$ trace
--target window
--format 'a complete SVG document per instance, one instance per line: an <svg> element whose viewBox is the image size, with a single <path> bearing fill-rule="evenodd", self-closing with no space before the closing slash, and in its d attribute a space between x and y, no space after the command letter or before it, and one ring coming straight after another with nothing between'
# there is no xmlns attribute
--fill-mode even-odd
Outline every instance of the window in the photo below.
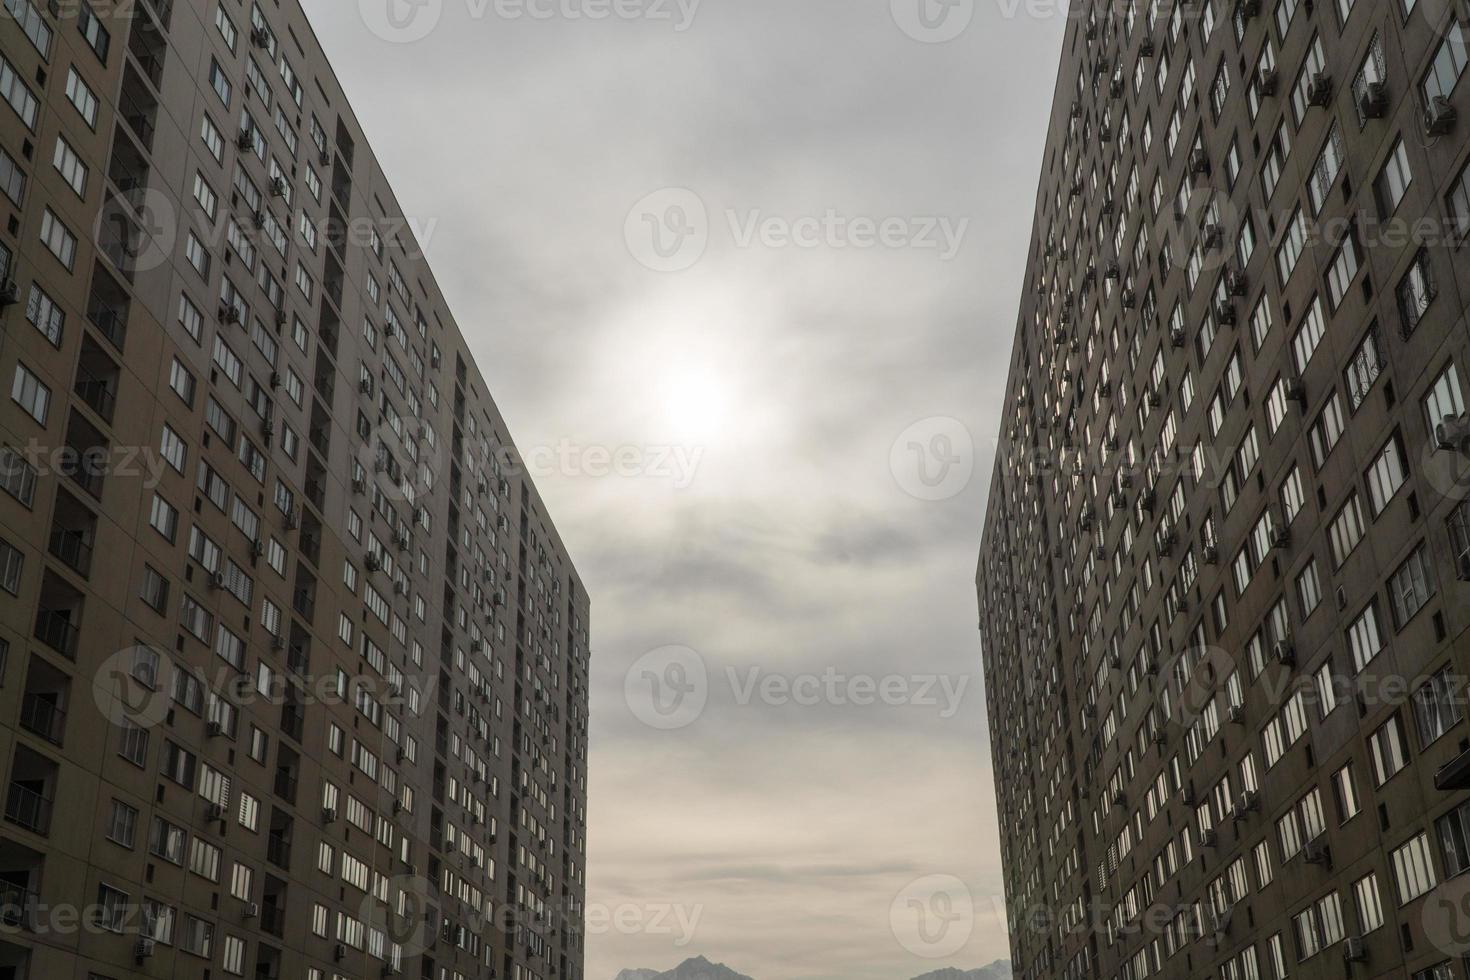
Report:
<svg viewBox="0 0 1470 980"><path fill-rule="evenodd" d="M191 229L186 238L185 249L185 257L193 268L203 277L208 277L210 262L210 255Z"/></svg>
<svg viewBox="0 0 1470 980"><path fill-rule="evenodd" d="M201 138L211 155L217 163L223 163L224 139L219 129L209 116L204 115L201 127Z"/></svg>
<svg viewBox="0 0 1470 980"><path fill-rule="evenodd" d="M1350 288L1357 276L1360 263L1356 230L1350 230L1330 262L1328 272L1328 301L1330 307L1335 313L1347 297Z"/></svg>
<svg viewBox="0 0 1470 980"><path fill-rule="evenodd" d="M26 315L27 319L46 340L54 347L60 347L65 319L64 313L51 297L41 289L39 283L32 283L28 301Z"/></svg>
<svg viewBox="0 0 1470 980"><path fill-rule="evenodd" d="M1293 349L1294 363L1298 374L1304 374L1326 331L1326 322L1319 297L1312 302L1293 338Z"/></svg>
<svg viewBox="0 0 1470 980"><path fill-rule="evenodd" d="M176 472L182 473L186 461L187 451L187 446L170 425L165 423L162 430L160 444L160 454Z"/></svg>
<svg viewBox="0 0 1470 980"><path fill-rule="evenodd" d="M36 97L24 83L9 61L0 54L0 94L20 118L27 128L34 131L38 110L38 103Z"/></svg>
<svg viewBox="0 0 1470 980"><path fill-rule="evenodd" d="M145 564L143 580L140 586L140 598L150 607L160 614L164 613L167 607L169 592L169 582L155 569L150 565Z"/></svg>
<svg viewBox="0 0 1470 980"><path fill-rule="evenodd" d="M1467 801L1436 821L1436 831L1440 842L1446 878L1454 877L1470 869L1470 801Z"/></svg>
<svg viewBox="0 0 1470 980"><path fill-rule="evenodd" d="M1346 823L1360 812L1360 804L1356 788L1351 764L1336 771L1332 778L1334 794L1340 823Z"/></svg>
<svg viewBox="0 0 1470 980"><path fill-rule="evenodd" d="M1355 669L1359 674L1373 660L1382 649L1383 644L1382 635L1378 625L1375 603L1369 605L1350 626L1348 632L1348 643Z"/></svg>
<svg viewBox="0 0 1470 980"><path fill-rule="evenodd" d="M51 393L49 388L41 382L39 378L22 364L17 363L12 388L12 399L22 408L39 424L43 426L47 423Z"/></svg>
<svg viewBox="0 0 1470 980"><path fill-rule="evenodd" d="M28 509L32 507L38 474L35 468L15 450L5 446L0 452L0 488Z"/></svg>
<svg viewBox="0 0 1470 980"><path fill-rule="evenodd" d="M227 108L230 104L232 93L232 85L216 59L211 58L209 73L209 80L212 87L219 99Z"/></svg>
<svg viewBox="0 0 1470 980"><path fill-rule="evenodd" d="M1429 891L1438 882L1432 862L1427 833L1422 832L1408 842L1394 851L1391 855L1400 907Z"/></svg>
<svg viewBox="0 0 1470 980"><path fill-rule="evenodd" d="M1390 578L1388 583L1396 627L1401 629L1411 621L1437 591L1437 587L1426 546L1421 543L1405 562L1399 566Z"/></svg>
<svg viewBox="0 0 1470 980"><path fill-rule="evenodd" d="M77 240L74 234L66 228L48 207L43 212L40 234L40 240L68 271L73 270L77 245Z"/></svg>
<svg viewBox="0 0 1470 980"><path fill-rule="evenodd" d="M1321 589L1318 570L1316 561L1312 561L1300 574L1296 581L1297 592L1303 619L1308 617L1319 607L1321 600Z"/></svg>
<svg viewBox="0 0 1470 980"><path fill-rule="evenodd" d="M66 97L90 128L95 129L97 119L98 103L96 96L73 66L69 68L65 93Z"/></svg>
<svg viewBox="0 0 1470 980"><path fill-rule="evenodd" d="M1414 708L1421 748L1426 748L1456 725L1462 719L1461 700L1462 696L1455 688L1455 683L1450 668L1445 667L1429 678L1413 695Z"/></svg>
<svg viewBox="0 0 1470 980"><path fill-rule="evenodd" d="M1455 237L1462 242L1470 235L1470 165L1467 165L1458 175L1446 196L1446 207L1453 221L1453 229Z"/></svg>
<svg viewBox="0 0 1470 980"><path fill-rule="evenodd" d="M1449 98L1466 66L1466 40L1458 20L1451 18L1444 30L1444 39L1437 50L1433 61L1422 83L1422 90L1426 104L1437 98Z"/></svg>
<svg viewBox="0 0 1470 980"><path fill-rule="evenodd" d="M1382 925L1384 920L1377 882L1376 874L1370 874L1354 883L1353 887L1354 903L1357 910L1359 931L1362 934L1370 933Z"/></svg>
<svg viewBox="0 0 1470 980"><path fill-rule="evenodd" d="M58 135L53 154L52 164L80 199L84 197L88 178L88 169L74 150L64 138Z"/></svg>
<svg viewBox="0 0 1470 980"><path fill-rule="evenodd" d="M208 959L212 957L213 924L185 913L179 947L186 952Z"/></svg>
<svg viewBox="0 0 1470 980"><path fill-rule="evenodd" d="M1404 335L1408 335L1418 326L1437 295L1437 284L1427 250L1421 250L1416 256L1408 272L1398 285L1396 294Z"/></svg>
<svg viewBox="0 0 1470 980"><path fill-rule="evenodd" d="M1368 332L1359 346L1345 373L1345 378L1350 410L1356 413L1385 367L1379 341L1376 323Z"/></svg>
<svg viewBox="0 0 1470 980"><path fill-rule="evenodd" d="M1364 525L1358 494L1353 492L1330 525L1329 532L1334 568L1340 568L1355 549L1362 538Z"/></svg>
<svg viewBox="0 0 1470 980"><path fill-rule="evenodd" d="M168 541L173 542L176 534L178 517L177 510L159 495L155 491L150 514L150 525Z"/></svg>
<svg viewBox="0 0 1470 980"><path fill-rule="evenodd" d="M1402 488L1407 478L1398 437L1395 435L1378 453L1368 471L1366 476L1369 489L1370 509L1374 518L1378 517Z"/></svg>
<svg viewBox="0 0 1470 980"><path fill-rule="evenodd" d="M129 849L134 848L139 811L117 799L112 800L106 833L108 839Z"/></svg>
<svg viewBox="0 0 1470 980"><path fill-rule="evenodd" d="M1441 423L1447 419L1465 413L1465 407L1455 366L1451 362L1441 373L1435 381L1424 401L1425 416L1429 431L1432 435Z"/></svg>
<svg viewBox="0 0 1470 980"><path fill-rule="evenodd" d="M1298 207L1286 227L1282 243L1277 250L1277 264L1279 277L1283 288L1288 284L1306 246L1308 234L1307 220L1304 211Z"/></svg>
<svg viewBox="0 0 1470 980"><path fill-rule="evenodd" d="M1369 744L1376 786L1381 787L1407 764L1404 736L1400 716L1396 714L1370 736Z"/></svg>
<svg viewBox="0 0 1470 980"><path fill-rule="evenodd" d="M98 892L96 923L102 928L113 932L122 932L129 917L129 895L105 884L100 884Z"/></svg>
<svg viewBox="0 0 1470 980"><path fill-rule="evenodd" d="M94 12L88 0L79 0L77 20L79 30L83 38L102 62L106 63L110 46L110 35Z"/></svg>
<svg viewBox="0 0 1470 980"><path fill-rule="evenodd" d="M43 60L49 60L53 37L52 31L30 0L5 0L4 5L5 10L22 29L31 43Z"/></svg>
<svg viewBox="0 0 1470 980"><path fill-rule="evenodd" d="M1413 180L1405 144L1399 139L1375 183L1375 194L1381 215L1386 218L1396 212Z"/></svg>
<svg viewBox="0 0 1470 980"><path fill-rule="evenodd" d="M11 202L19 207L23 202L27 178L25 173L10 154L0 147L0 189Z"/></svg>

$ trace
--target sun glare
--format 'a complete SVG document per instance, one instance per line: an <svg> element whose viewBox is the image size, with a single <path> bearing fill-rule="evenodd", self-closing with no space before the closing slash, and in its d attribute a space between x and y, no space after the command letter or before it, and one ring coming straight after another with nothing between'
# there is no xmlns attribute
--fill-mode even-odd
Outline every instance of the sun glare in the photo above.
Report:
<svg viewBox="0 0 1470 980"><path fill-rule="evenodd" d="M662 386L661 409L664 421L675 436L707 439L719 435L731 422L732 406L728 383L710 370L679 370L671 373Z"/></svg>

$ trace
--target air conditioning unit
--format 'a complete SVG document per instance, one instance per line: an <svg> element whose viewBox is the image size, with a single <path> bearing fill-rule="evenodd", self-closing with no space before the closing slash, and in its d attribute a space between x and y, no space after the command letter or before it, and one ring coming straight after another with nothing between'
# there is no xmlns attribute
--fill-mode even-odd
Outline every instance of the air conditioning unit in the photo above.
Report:
<svg viewBox="0 0 1470 980"><path fill-rule="evenodd" d="M401 974L400 967L391 963L387 963L383 969L383 977L395 977Z"/></svg>
<svg viewBox="0 0 1470 980"><path fill-rule="evenodd" d="M1287 666L1295 665L1296 658L1294 646L1290 639L1284 639L1272 644L1272 658L1280 664Z"/></svg>
<svg viewBox="0 0 1470 980"><path fill-rule="evenodd" d="M406 584L400 581L394 583L394 594L401 596L407 596L408 592Z"/></svg>
<svg viewBox="0 0 1470 980"><path fill-rule="evenodd" d="M218 737L225 735L225 729L223 723L218 721L209 721L206 726L206 733L208 737Z"/></svg>
<svg viewBox="0 0 1470 980"><path fill-rule="evenodd" d="M1231 705L1227 711L1227 717L1230 723L1237 724L1243 723L1244 717L1244 710L1242 705Z"/></svg>
<svg viewBox="0 0 1470 980"><path fill-rule="evenodd" d="M1143 492L1140 498L1140 506L1146 511L1152 513L1156 507L1157 501L1157 495L1155 490L1150 489Z"/></svg>
<svg viewBox="0 0 1470 980"><path fill-rule="evenodd" d="M286 326L288 317L287 312L284 308L280 308L275 311L274 318L278 331Z"/></svg>
<svg viewBox="0 0 1470 980"><path fill-rule="evenodd" d="M271 37L269 31L262 27L257 27L251 30L250 38L253 44L258 47L265 48L270 45Z"/></svg>
<svg viewBox="0 0 1470 980"><path fill-rule="evenodd" d="M284 197L287 191L287 185L284 179L280 177L276 177L271 180L270 191L272 196L277 197Z"/></svg>
<svg viewBox="0 0 1470 980"><path fill-rule="evenodd" d="M218 316L219 320L224 323L238 326L241 322L241 315L238 309L232 304L221 304Z"/></svg>
<svg viewBox="0 0 1470 980"><path fill-rule="evenodd" d="M1161 727L1153 733L1153 742L1160 747L1166 747L1169 741L1166 729Z"/></svg>
<svg viewBox="0 0 1470 980"><path fill-rule="evenodd" d="M1176 348L1184 348L1186 341L1186 335L1184 329L1177 327L1170 329L1170 341L1172 346Z"/></svg>
<svg viewBox="0 0 1470 980"><path fill-rule="evenodd" d="M1210 176L1212 169L1208 153L1204 148L1199 148L1192 151L1190 158L1190 173L1194 176Z"/></svg>
<svg viewBox="0 0 1470 980"><path fill-rule="evenodd" d="M1145 37L1139 47L1139 56L1145 58L1151 58L1155 56L1156 52L1156 45L1152 38Z"/></svg>
<svg viewBox="0 0 1470 980"><path fill-rule="evenodd" d="M1255 791L1247 790L1241 794L1240 801L1240 806L1243 813L1256 812L1260 811L1260 802L1258 794Z"/></svg>
<svg viewBox="0 0 1470 980"><path fill-rule="evenodd" d="M15 280L11 279L7 279L0 286L0 308L13 305L19 301L19 287Z"/></svg>
<svg viewBox="0 0 1470 980"><path fill-rule="evenodd" d="M1330 849L1327 844L1319 839L1307 843L1303 850L1304 859L1307 863L1321 865L1330 867L1332 863Z"/></svg>
<svg viewBox="0 0 1470 980"><path fill-rule="evenodd" d="M359 383L359 390L362 394L371 396L373 392L373 381L369 378L362 378Z"/></svg>
<svg viewBox="0 0 1470 980"><path fill-rule="evenodd" d="M1219 249L1223 244L1225 235L1223 227L1215 223L1205 224L1202 230L1202 237L1204 246L1211 249Z"/></svg>
<svg viewBox="0 0 1470 980"><path fill-rule="evenodd" d="M206 810L206 814L209 821L214 822L223 822L226 814L225 807L221 804L215 803L211 803Z"/></svg>
<svg viewBox="0 0 1470 980"><path fill-rule="evenodd" d="M1238 316L1234 305L1228 302L1220 302L1216 309L1216 318L1219 324L1226 327L1236 327L1238 320Z"/></svg>
<svg viewBox="0 0 1470 980"><path fill-rule="evenodd" d="M245 902L242 911L244 917L248 919L258 917L260 912L259 905L254 902Z"/></svg>
<svg viewBox="0 0 1470 980"><path fill-rule="evenodd" d="M251 542L250 549L250 554L253 559L257 559L263 556L264 552L264 544L260 539L256 539Z"/></svg>
<svg viewBox="0 0 1470 980"><path fill-rule="evenodd" d="M324 149L319 152L319 165L325 168L331 166L332 162L332 155L330 150Z"/></svg>
<svg viewBox="0 0 1470 980"><path fill-rule="evenodd" d="M381 567L381 563L376 554L370 553L364 559L365 568L369 572L374 572L379 571Z"/></svg>
<svg viewBox="0 0 1470 980"><path fill-rule="evenodd" d="M1214 828L1201 833L1200 840L1201 846L1212 848L1218 845L1218 835Z"/></svg>
<svg viewBox="0 0 1470 980"><path fill-rule="evenodd" d="M1289 527L1281 524L1278 524L1272 527L1270 534L1270 543L1273 549L1284 549L1290 546L1291 540L1291 533Z"/></svg>
<svg viewBox="0 0 1470 980"><path fill-rule="evenodd" d="M1380 119L1387 115L1389 104L1389 99L1386 85L1381 82L1369 82L1359 96L1358 103L1359 111L1365 119Z"/></svg>
<svg viewBox="0 0 1470 980"><path fill-rule="evenodd" d="M1242 0L1237 9L1242 20L1249 20L1254 18L1260 14L1261 10L1261 0Z"/></svg>
<svg viewBox="0 0 1470 980"><path fill-rule="evenodd" d="M323 823L328 824L334 823L337 819L338 815L338 811L336 807L324 806L322 812L322 817Z"/></svg>
<svg viewBox="0 0 1470 980"><path fill-rule="evenodd" d="M283 637L277 634L271 636L270 645L271 649L278 652L284 649L284 645L285 645Z"/></svg>
<svg viewBox="0 0 1470 980"><path fill-rule="evenodd" d="M1343 957L1346 962L1364 962L1369 958L1364 940L1360 937L1349 937L1343 943Z"/></svg>
<svg viewBox="0 0 1470 980"><path fill-rule="evenodd" d="M1197 798L1192 784L1187 784L1181 788L1181 800L1186 805L1192 806L1196 804Z"/></svg>
<svg viewBox="0 0 1470 980"><path fill-rule="evenodd" d="M396 761L401 763L405 761L407 757L406 749L400 745L396 750L395 755Z"/></svg>
<svg viewBox="0 0 1470 980"><path fill-rule="evenodd" d="M300 512L294 509L286 513L285 518L286 527L293 530L298 528L300 524Z"/></svg>
<svg viewBox="0 0 1470 980"><path fill-rule="evenodd" d="M1435 427L1436 445L1439 450L1465 453L1470 439L1470 415L1461 414L1446 417Z"/></svg>
<svg viewBox="0 0 1470 980"><path fill-rule="evenodd" d="M339 962L343 961L347 954L347 947L343 944L339 943L334 946L333 955L334 961Z"/></svg>
<svg viewBox="0 0 1470 980"><path fill-rule="evenodd" d="M219 572L215 572L210 575L209 584L212 589L219 589L223 588L225 583L223 573Z"/></svg>
<svg viewBox="0 0 1470 980"><path fill-rule="evenodd" d="M1121 295L1121 301L1123 308L1131 310L1137 307L1137 296L1135 291L1131 289L1124 289Z"/></svg>
<svg viewBox="0 0 1470 980"><path fill-rule="evenodd" d="M153 956L155 948L155 940L151 938L143 938L138 940L134 945L134 956L136 961L140 964L145 960Z"/></svg>
<svg viewBox="0 0 1470 980"><path fill-rule="evenodd" d="M1331 104L1333 92L1331 76L1324 72L1314 74L1308 85L1307 96L1308 104L1314 107L1325 108Z"/></svg>
<svg viewBox="0 0 1470 980"><path fill-rule="evenodd" d="M1303 382L1300 378L1291 378L1286 381L1285 389L1285 393L1288 400L1294 401L1305 407L1307 396L1305 386Z"/></svg>
<svg viewBox="0 0 1470 980"><path fill-rule="evenodd" d="M352 480L351 486L354 493L361 495L366 492L366 482L364 478L360 477L357 477Z"/></svg>
<svg viewBox="0 0 1470 980"><path fill-rule="evenodd" d="M1452 131L1457 121L1457 111L1453 104L1445 97L1440 96L1433 98L1425 109L1424 118L1425 131L1429 137L1438 137L1446 135Z"/></svg>
<svg viewBox="0 0 1470 980"><path fill-rule="evenodd" d="M1112 794L1112 804L1115 806L1126 807L1127 803L1126 793L1120 789L1116 791Z"/></svg>
<svg viewBox="0 0 1470 980"><path fill-rule="evenodd" d="M1151 408L1160 408L1162 404L1162 395L1156 390L1150 390L1147 394L1147 402Z"/></svg>
<svg viewBox="0 0 1470 980"><path fill-rule="evenodd" d="M1233 297L1245 297L1249 290L1249 281L1247 276L1243 271L1233 270L1227 274L1226 280L1227 290Z"/></svg>
<svg viewBox="0 0 1470 980"><path fill-rule="evenodd" d="M238 134L236 142L239 149L243 151L247 151L251 149L253 145L253 134L251 129L246 128L242 128Z"/></svg>
<svg viewBox="0 0 1470 980"><path fill-rule="evenodd" d="M1220 556L1218 547L1214 545L1205 545L1202 550L1202 556L1203 560L1206 565L1218 565Z"/></svg>
<svg viewBox="0 0 1470 980"><path fill-rule="evenodd" d="M1161 555L1167 557L1171 555L1177 543L1177 536L1174 531L1170 530L1161 537L1158 543L1158 550Z"/></svg>
<svg viewBox="0 0 1470 980"><path fill-rule="evenodd" d="M1261 71L1257 81L1257 90L1259 95L1263 97L1271 97L1276 95L1279 88L1279 71L1273 67Z"/></svg>

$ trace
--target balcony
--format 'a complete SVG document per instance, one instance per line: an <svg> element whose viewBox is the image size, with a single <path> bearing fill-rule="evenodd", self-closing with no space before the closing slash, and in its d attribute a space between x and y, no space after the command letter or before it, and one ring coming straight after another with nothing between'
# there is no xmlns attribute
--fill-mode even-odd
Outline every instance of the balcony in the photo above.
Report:
<svg viewBox="0 0 1470 980"><path fill-rule="evenodd" d="M0 929L24 929L33 930L36 926L36 914L39 903L39 890L45 858L43 854L12 840L0 839Z"/></svg>
<svg viewBox="0 0 1470 980"><path fill-rule="evenodd" d="M40 657L32 656L28 667L19 720L22 728L57 746L62 746L70 688L70 678Z"/></svg>
<svg viewBox="0 0 1470 980"><path fill-rule="evenodd" d="M123 351L131 300L126 290L106 269L101 263L95 263L87 308L87 318L119 352ZM131 225L126 215L120 212L114 216L107 214L98 229L99 245L120 270L130 269L139 248L138 239L127 236L134 234L141 235ZM120 210L115 202L109 206L108 211Z"/></svg>
<svg viewBox="0 0 1470 980"><path fill-rule="evenodd" d="M151 152L158 109L158 100L144 82L143 77L130 65L124 64L123 81L118 98L118 114L145 151Z"/></svg>
<svg viewBox="0 0 1470 980"><path fill-rule="evenodd" d="M7 796L4 816L5 820L24 829L43 836L49 832L53 810L53 795L56 783L57 764L23 747L17 747Z"/></svg>
<svg viewBox="0 0 1470 980"><path fill-rule="evenodd" d="M59 469L88 494L97 500L101 501L110 455L110 444L101 431L73 407L70 415L65 442L69 451Z"/></svg>
<svg viewBox="0 0 1470 980"><path fill-rule="evenodd" d="M44 573L41 595L33 633L35 639L69 659L75 659L80 637L80 628L83 606L83 595L49 568Z"/></svg>
<svg viewBox="0 0 1470 980"><path fill-rule="evenodd" d="M163 69L167 53L167 39L163 32L157 29L144 18L140 18L129 33L128 42L128 50L141 71L155 89L162 89Z"/></svg>
<svg viewBox="0 0 1470 980"><path fill-rule="evenodd" d="M74 393L107 424L112 424L116 405L116 394L120 373L118 366L89 335L84 337L73 388Z"/></svg>
<svg viewBox="0 0 1470 980"><path fill-rule="evenodd" d="M268 836L267 847L267 861L278 868L290 872L291 843L286 833L282 831L272 830Z"/></svg>
<svg viewBox="0 0 1470 980"><path fill-rule="evenodd" d="M58 489L49 540L50 554L84 578L88 577L92 560L97 518L68 493Z"/></svg>

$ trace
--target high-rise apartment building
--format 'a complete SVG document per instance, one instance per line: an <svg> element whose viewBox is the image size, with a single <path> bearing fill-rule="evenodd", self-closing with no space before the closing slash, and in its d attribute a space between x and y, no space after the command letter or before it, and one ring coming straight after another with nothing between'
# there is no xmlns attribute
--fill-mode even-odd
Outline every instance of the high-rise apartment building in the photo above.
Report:
<svg viewBox="0 0 1470 980"><path fill-rule="evenodd" d="M1470 731L1462 679L1470 667L1470 451L1465 412L1469 385L1470 83L1465 82L1470 7L1457 0L1115 0L1072 4L1044 162L977 582L1014 964L1024 978L1465 978L1470 857Z"/></svg>
<svg viewBox="0 0 1470 980"><path fill-rule="evenodd" d="M4 0L0 24L0 366L0 696L0 977L378 978L581 978L586 824L588 598L337 79L296 0Z"/></svg>

